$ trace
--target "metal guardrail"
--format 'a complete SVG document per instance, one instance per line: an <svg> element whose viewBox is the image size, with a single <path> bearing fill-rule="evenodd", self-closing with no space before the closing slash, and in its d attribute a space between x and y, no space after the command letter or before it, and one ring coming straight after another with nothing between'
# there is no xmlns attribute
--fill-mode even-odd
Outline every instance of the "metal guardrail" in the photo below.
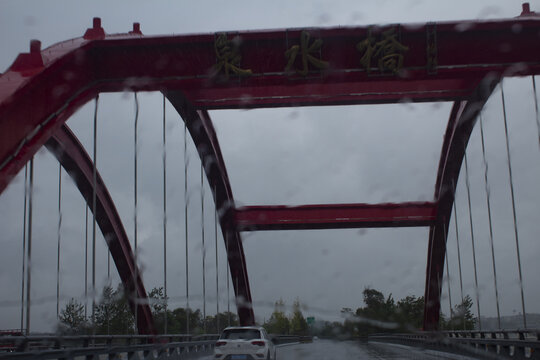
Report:
<svg viewBox="0 0 540 360"><path fill-rule="evenodd" d="M378 334L369 336L369 341L375 341L388 342L414 346L419 346L431 349L480 357L489 358L530 359L540 359L540 329L516 329L518 330L467 331L422 332L409 334Z"/></svg>
<svg viewBox="0 0 540 360"><path fill-rule="evenodd" d="M194 336L188 335L134 336L114 335L108 336L0 336L0 359L72 359L76 358L93 359L103 358L112 359L178 359L195 358L210 354L213 350L216 341L219 335L206 335Z"/></svg>
<svg viewBox="0 0 540 360"><path fill-rule="evenodd" d="M286 335L268 334L272 338L275 345L289 344L292 343L308 343L313 341L313 338L310 336L287 335Z"/></svg>
<svg viewBox="0 0 540 360"><path fill-rule="evenodd" d="M180 335L159 335L155 336L137 335L108 335L86 336L56 336L52 335L40 336L0 336L0 359L104 359L178 359L195 358L211 354L219 335L214 334L206 335ZM272 335L276 345L311 342L312 338L308 336L282 335Z"/></svg>

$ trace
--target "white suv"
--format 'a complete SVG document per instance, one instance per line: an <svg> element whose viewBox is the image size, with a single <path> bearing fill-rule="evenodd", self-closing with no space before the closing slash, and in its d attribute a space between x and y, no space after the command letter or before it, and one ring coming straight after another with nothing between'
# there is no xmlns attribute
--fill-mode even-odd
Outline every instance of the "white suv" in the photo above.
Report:
<svg viewBox="0 0 540 360"><path fill-rule="evenodd" d="M267 334L265 329L261 327L248 326L246 327L229 327L225 329L216 343L214 351L214 356L216 360L256 360L260 359L265 360L276 360L275 346Z"/></svg>

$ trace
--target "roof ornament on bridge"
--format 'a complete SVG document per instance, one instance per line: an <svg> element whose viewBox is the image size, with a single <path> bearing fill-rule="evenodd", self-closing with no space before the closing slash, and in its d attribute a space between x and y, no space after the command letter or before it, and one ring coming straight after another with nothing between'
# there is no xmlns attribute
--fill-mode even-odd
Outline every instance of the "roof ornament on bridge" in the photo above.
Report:
<svg viewBox="0 0 540 360"><path fill-rule="evenodd" d="M97 17L93 17L93 24L92 28L88 28L83 36L84 39L89 40L95 40L104 39L106 35L104 30L102 26L101 25L101 18Z"/></svg>

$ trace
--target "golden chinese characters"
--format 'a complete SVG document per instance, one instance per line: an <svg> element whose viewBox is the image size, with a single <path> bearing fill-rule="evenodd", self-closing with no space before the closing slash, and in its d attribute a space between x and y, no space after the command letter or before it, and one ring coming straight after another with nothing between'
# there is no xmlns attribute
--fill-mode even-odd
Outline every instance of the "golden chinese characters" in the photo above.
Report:
<svg viewBox="0 0 540 360"><path fill-rule="evenodd" d="M376 62L377 69L382 73L388 73L397 74L403 65L403 53L409 49L397 40L397 35L395 32L395 27L382 32L380 40L376 41L375 37L371 33L371 29L368 30L368 37L364 40L358 43L356 49L363 54L360 60L360 64L365 68L368 74L370 73L374 62Z"/></svg>
<svg viewBox="0 0 540 360"><path fill-rule="evenodd" d="M217 36L214 46L217 62L214 66L213 71L213 77L223 72L225 80L229 80L230 74L241 76L248 76L252 74L251 69L244 69L240 68L241 55L239 49L239 39L228 40L226 34L222 33Z"/></svg>
<svg viewBox="0 0 540 360"><path fill-rule="evenodd" d="M323 41L320 39L315 40L310 44L310 34L306 31L302 31L300 39L300 45L294 45L285 52L285 56L288 60L287 64L285 68L285 72L290 72L294 69L299 75L304 76L308 74L310 64L318 70L325 69L329 66L328 62L321 60L311 54L319 54ZM294 66L296 59L300 52L302 67L299 69Z"/></svg>

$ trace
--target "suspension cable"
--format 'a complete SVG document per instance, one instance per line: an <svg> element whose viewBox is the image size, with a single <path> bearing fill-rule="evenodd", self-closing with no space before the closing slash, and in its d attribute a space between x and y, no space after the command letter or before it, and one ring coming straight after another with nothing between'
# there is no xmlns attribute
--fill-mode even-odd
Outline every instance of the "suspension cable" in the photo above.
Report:
<svg viewBox="0 0 540 360"><path fill-rule="evenodd" d="M450 284L449 263L449 258L447 248L447 242L448 242L447 238L446 221L443 222L443 226L445 241L445 252L446 264L447 282L448 286L449 304L450 314L449 312L451 329L453 329L453 320L452 307L451 288Z"/></svg>
<svg viewBox="0 0 540 360"><path fill-rule="evenodd" d="M473 222L472 208L471 204L470 189L467 154L465 152L464 158L465 164L466 186L467 192L469 213L470 227L471 239L473 260L474 272L475 283L476 303L477 301L478 320L479 330L482 330L481 322L480 303L480 296L478 284L477 267L475 249L474 233Z"/></svg>
<svg viewBox="0 0 540 360"><path fill-rule="evenodd" d="M185 260L186 294L186 333L189 334L190 313L189 302L189 277L188 238L188 202L189 202L187 189L188 183L187 175L188 171L187 141L187 125L184 121L184 187L184 194L185 232Z"/></svg>
<svg viewBox="0 0 540 360"><path fill-rule="evenodd" d="M59 319L59 312L60 290L60 266L61 244L61 235L62 213L61 205L62 183L61 179L62 173L62 167L59 163L58 184L58 216L57 239L57 268L56 299L56 311L57 319Z"/></svg>
<svg viewBox="0 0 540 360"><path fill-rule="evenodd" d="M457 200L455 195L456 193L456 184L453 184L454 196L454 220L455 224L456 240L457 249L458 261L459 276L460 282L460 286L461 300L463 304L463 300L464 302L463 283L462 271L461 260L460 250L459 239L459 230L457 216Z"/></svg>
<svg viewBox="0 0 540 360"><path fill-rule="evenodd" d="M94 336L96 329L95 326L96 297L96 205L97 167L97 119L98 107L99 95L97 95L95 99L94 117L93 148L93 184L92 207L93 216L92 229L92 332Z"/></svg>
<svg viewBox="0 0 540 360"><path fill-rule="evenodd" d="M138 144L138 128L139 108L139 104L136 91L134 94L135 109L134 132L134 280L134 305L135 309L134 313L135 321L135 327L137 330L138 316L138 300L137 286L136 286L138 278L138 227L138 211L137 207L138 203L138 170L137 166Z"/></svg>
<svg viewBox="0 0 540 360"><path fill-rule="evenodd" d="M540 119L538 103L536 85L535 80L535 76L533 75L530 77L532 78L532 82L534 95L535 111L537 128L538 134L539 148L540 146Z"/></svg>
<svg viewBox="0 0 540 360"><path fill-rule="evenodd" d="M464 303L463 282L462 272L461 259L460 251L459 238L459 232L457 218L457 212L456 199L454 196L454 215L456 234L457 256L458 254L458 269L459 273L460 285L461 305L462 304ZM462 322L463 329L465 329L465 324L464 319L463 317Z"/></svg>
<svg viewBox="0 0 540 360"><path fill-rule="evenodd" d="M168 308L167 281L167 188L166 155L166 101L164 93L163 96L163 164L163 254L164 288L164 334L167 334L167 328L168 316L167 312Z"/></svg>
<svg viewBox="0 0 540 360"><path fill-rule="evenodd" d="M203 303L203 328L205 334L206 332L206 279L205 272L206 250L205 245L204 212L204 188L203 167L204 169L203 159L201 159L200 178L201 190L200 188L201 202L201 228L202 250L202 269Z"/></svg>
<svg viewBox="0 0 540 360"><path fill-rule="evenodd" d="M24 294L25 286L26 264L26 239L27 235L26 231L27 225L27 206L28 184L28 164L25 165L24 191L24 195L23 232L23 239L22 262L21 289L21 317L20 322L21 334L24 329Z"/></svg>
<svg viewBox="0 0 540 360"><path fill-rule="evenodd" d="M479 117L481 140L482 151L484 168L484 179L486 198L486 202L488 214L489 232L489 237L491 248L492 261L494 284L496 302L497 318L498 324L498 328L501 329L500 316L499 296L498 291L496 266L493 235L492 219L491 210L490 191L488 183L488 165L486 157L484 134L483 125L483 120L481 114Z"/></svg>
<svg viewBox="0 0 540 360"><path fill-rule="evenodd" d="M523 316L523 322L524 328L527 328L525 306L523 284L521 261L520 256L519 241L517 223L517 219L515 201L513 181L510 150L509 147L509 139L507 121L505 101L503 85L502 80L500 85L501 89L501 95L503 111L503 116L505 132L506 147L507 153L507 160L509 176L510 188L512 204L513 217L514 231L515 237L517 258L518 266L521 297Z"/></svg>
<svg viewBox="0 0 540 360"><path fill-rule="evenodd" d="M216 277L216 328L218 333L220 333L220 329L219 308L219 278L218 247L217 218L217 207L214 212L214 223L215 245L215 255ZM216 187L214 187L214 204L217 204L216 197Z"/></svg>
<svg viewBox="0 0 540 360"><path fill-rule="evenodd" d="M85 263L84 270L85 275L84 284L84 310L85 320L87 319L87 315L88 285L88 205L86 205L85 208L85 215L86 213L85 220L85 258L84 265Z"/></svg>
<svg viewBox="0 0 540 360"><path fill-rule="evenodd" d="M33 156L30 162L29 196L28 203L28 218L27 251L27 278L26 287L27 285L26 294L26 335L29 335L30 331L30 327L31 297L31 275L32 269L31 258L32 234L33 196L34 180L33 182L34 174L34 160Z"/></svg>
<svg viewBox="0 0 540 360"><path fill-rule="evenodd" d="M228 322L228 326L231 326L231 322L230 301L230 270L229 257L228 259L229 253L229 237L226 231L224 235L225 236L226 248L226 257L227 259L226 264L226 268L227 276L226 274L227 282L227 302Z"/></svg>

